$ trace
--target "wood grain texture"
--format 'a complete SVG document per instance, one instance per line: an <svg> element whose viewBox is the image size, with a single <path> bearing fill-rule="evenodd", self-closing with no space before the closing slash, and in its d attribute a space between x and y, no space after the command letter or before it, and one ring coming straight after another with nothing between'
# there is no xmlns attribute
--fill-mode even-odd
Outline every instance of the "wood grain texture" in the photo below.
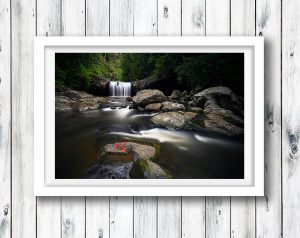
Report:
<svg viewBox="0 0 300 238"><path fill-rule="evenodd" d="M132 36L133 34L133 0L110 0L110 35L113 36Z"/></svg>
<svg viewBox="0 0 300 238"><path fill-rule="evenodd" d="M132 238L133 236L133 198L131 197L111 197L110 200L110 238Z"/></svg>
<svg viewBox="0 0 300 238"><path fill-rule="evenodd" d="M282 134L282 194L283 212L282 216L283 222L283 237L298 237L300 233L300 216L298 212L300 208L300 198L299 181L300 177L299 158L299 149L300 127L299 119L300 117L299 97L300 87L300 73L299 69L300 55L300 48L299 44L300 34L300 26L299 22L300 16L300 2L293 0L283 1L282 16L282 32L283 36L282 41L282 106Z"/></svg>
<svg viewBox="0 0 300 238"><path fill-rule="evenodd" d="M62 206L61 233L61 237L64 238L84 238L85 236L85 198L83 197L63 197L62 200Z"/></svg>
<svg viewBox="0 0 300 238"><path fill-rule="evenodd" d="M281 217L281 144L281 0L274 1L266 0L257 0L256 5L256 34L259 36L264 36L265 44L265 65L264 69L265 85L265 171L265 197L256 198L256 229L257 237L281 237L282 222Z"/></svg>
<svg viewBox="0 0 300 238"><path fill-rule="evenodd" d="M255 198L251 197L231 197L231 238L241 237L254 238L255 236ZM231 36L255 36L255 1L247 0L231 0Z"/></svg>
<svg viewBox="0 0 300 238"><path fill-rule="evenodd" d="M87 197L86 200L86 237L108 238L109 236L109 197Z"/></svg>
<svg viewBox="0 0 300 238"><path fill-rule="evenodd" d="M109 34L109 0L86 0L86 35L89 36L108 36Z"/></svg>
<svg viewBox="0 0 300 238"><path fill-rule="evenodd" d="M62 10L62 35L71 36L76 36L85 35L85 0L61 0L62 7L61 12Z"/></svg>
<svg viewBox="0 0 300 238"><path fill-rule="evenodd" d="M36 235L36 199L33 192L33 116L33 38L35 35L35 20L36 16L35 5L35 1L31 0L26 1L12 0L11 2L12 26L11 39L12 45L11 54L12 92L12 183L12 235L13 238L26 237L30 237L34 238Z"/></svg>
<svg viewBox="0 0 300 238"><path fill-rule="evenodd" d="M182 1L182 35L185 36L204 36L205 34L206 21L205 12L205 0L184 0L186 1Z"/></svg>
<svg viewBox="0 0 300 238"><path fill-rule="evenodd" d="M157 34L157 0L134 0L134 35L137 36L156 36Z"/></svg>
<svg viewBox="0 0 300 238"><path fill-rule="evenodd" d="M231 219L230 214L230 197L208 197L206 200L206 237L211 238L223 237L222 238L230 237L230 223ZM206 2L206 35L211 36L226 36L230 35L230 0L221 0L219 1L215 0L211 0Z"/></svg>
<svg viewBox="0 0 300 238"><path fill-rule="evenodd" d="M156 238L157 236L157 204L158 198L156 197L135 197L134 200L134 238Z"/></svg>
<svg viewBox="0 0 300 238"><path fill-rule="evenodd" d="M181 35L181 0L158 0L158 35L161 36L177 36Z"/></svg>
<svg viewBox="0 0 300 238"><path fill-rule="evenodd" d="M11 181L10 177L11 171L11 89L10 60L11 54L10 50L11 45L10 38L10 5L9 1L0 0L0 20L1 24L0 31L0 109L1 107L0 116L0 238L6 238L10 237L11 233L11 193L10 189L11 185Z"/></svg>
<svg viewBox="0 0 300 238"><path fill-rule="evenodd" d="M61 197L38 197L37 200L37 238L50 237L57 238L61 237ZM61 2L58 0L38 0L36 5L37 7L37 20L36 24L37 28L37 36L58 36L62 34L61 19Z"/></svg>
<svg viewBox="0 0 300 238"><path fill-rule="evenodd" d="M205 198L203 197L182 197L182 238L204 237L205 237L205 222L206 218L205 214L206 210L205 203Z"/></svg>
<svg viewBox="0 0 300 238"><path fill-rule="evenodd" d="M159 197L158 200L158 207L157 234L157 238L181 238L181 197Z"/></svg>

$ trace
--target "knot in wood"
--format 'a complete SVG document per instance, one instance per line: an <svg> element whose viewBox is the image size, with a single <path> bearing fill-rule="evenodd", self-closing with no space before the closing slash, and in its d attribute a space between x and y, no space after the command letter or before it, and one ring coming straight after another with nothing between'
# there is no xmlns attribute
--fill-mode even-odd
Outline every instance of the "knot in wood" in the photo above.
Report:
<svg viewBox="0 0 300 238"><path fill-rule="evenodd" d="M296 143L292 143L294 144L291 144L291 152L294 156L298 151L298 147Z"/></svg>
<svg viewBox="0 0 300 238"><path fill-rule="evenodd" d="M4 209L4 216L7 216L9 211L9 210L8 206L5 206Z"/></svg>
<svg viewBox="0 0 300 238"><path fill-rule="evenodd" d="M165 6L164 9L164 17L167 18L168 16L168 7Z"/></svg>
<svg viewBox="0 0 300 238"><path fill-rule="evenodd" d="M68 217L65 222L65 226L68 227L70 227L71 223L70 219Z"/></svg>

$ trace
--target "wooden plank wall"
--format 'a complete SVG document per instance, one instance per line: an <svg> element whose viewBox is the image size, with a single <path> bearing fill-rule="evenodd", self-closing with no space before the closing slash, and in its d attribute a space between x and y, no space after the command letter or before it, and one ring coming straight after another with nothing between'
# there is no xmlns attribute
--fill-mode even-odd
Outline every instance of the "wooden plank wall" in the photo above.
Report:
<svg viewBox="0 0 300 238"><path fill-rule="evenodd" d="M300 107L298 96L300 92L300 49L299 45L300 33L300 5L299 0L113 0L0 0L0 202L0 238L33 238L84 237L115 238L167 238L220 237L225 238L250 237L269 238L280 237L291 238L300 237L300 190L298 184L300 177L299 159L300 127L299 121ZM103 197L78 197L74 198L58 197L36 198L33 195L33 40L34 35L45 36L117 36L121 35L132 36L161 36L176 35L180 36L255 35L265 37L265 179L265 196L260 198L226 197Z"/></svg>

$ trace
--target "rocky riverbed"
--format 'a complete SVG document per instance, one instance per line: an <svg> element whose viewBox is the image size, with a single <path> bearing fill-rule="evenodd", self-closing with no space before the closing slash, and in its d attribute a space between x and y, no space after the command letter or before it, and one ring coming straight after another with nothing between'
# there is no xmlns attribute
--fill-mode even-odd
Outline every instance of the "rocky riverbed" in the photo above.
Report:
<svg viewBox="0 0 300 238"><path fill-rule="evenodd" d="M56 175L62 177L78 176L88 178L141 178L146 179L165 178L200 178L217 177L228 178L243 177L243 139L244 129L243 110L243 100L227 87L218 86L201 90L196 88L190 92L175 90L169 96L156 89L146 89L138 91L134 97L110 97L95 96L84 92L63 88L56 90L55 104L56 114L56 163L58 160L58 169ZM82 164L68 175L64 174L72 160ZM236 172L222 171L222 166L229 166L236 168ZM83 133L88 135L85 142L91 144L80 143L84 138ZM66 156L66 150L73 150L70 156ZM202 158L198 158L201 154Z"/></svg>

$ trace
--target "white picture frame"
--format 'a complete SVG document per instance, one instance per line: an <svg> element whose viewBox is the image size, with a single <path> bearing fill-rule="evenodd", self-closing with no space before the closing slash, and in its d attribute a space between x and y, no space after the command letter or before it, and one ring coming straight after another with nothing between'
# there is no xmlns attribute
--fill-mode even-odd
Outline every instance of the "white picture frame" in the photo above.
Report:
<svg viewBox="0 0 300 238"><path fill-rule="evenodd" d="M36 37L34 41L34 192L35 196L264 196L264 44L263 37ZM56 52L193 52L243 52L245 61L244 69L245 100L244 149L244 179L140 179L55 179L55 99L55 63L54 56Z"/></svg>

